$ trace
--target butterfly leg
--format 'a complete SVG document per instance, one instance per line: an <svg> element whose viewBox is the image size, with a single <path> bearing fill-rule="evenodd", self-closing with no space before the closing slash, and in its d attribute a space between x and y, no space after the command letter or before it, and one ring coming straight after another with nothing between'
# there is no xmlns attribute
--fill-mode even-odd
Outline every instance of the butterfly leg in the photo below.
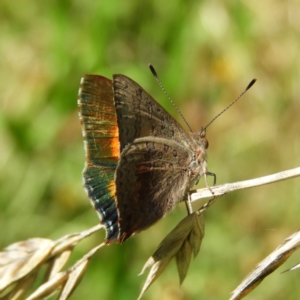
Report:
<svg viewBox="0 0 300 300"><path fill-rule="evenodd" d="M214 179L213 186L217 185L216 184L216 174L211 172L208 172L204 175L210 176L212 176ZM207 187L208 187L206 176L205 177L205 179Z"/></svg>
<svg viewBox="0 0 300 300"><path fill-rule="evenodd" d="M214 197L214 194L209 185L207 180L207 176L213 176L214 178L213 186L214 185L216 184L216 174L215 174L211 172L207 172L204 174L204 178L205 180L206 186L211 192Z"/></svg>
<svg viewBox="0 0 300 300"><path fill-rule="evenodd" d="M191 196L190 191L187 196L188 198L185 202L188 213L188 214L192 214L193 212L193 210L191 202Z"/></svg>

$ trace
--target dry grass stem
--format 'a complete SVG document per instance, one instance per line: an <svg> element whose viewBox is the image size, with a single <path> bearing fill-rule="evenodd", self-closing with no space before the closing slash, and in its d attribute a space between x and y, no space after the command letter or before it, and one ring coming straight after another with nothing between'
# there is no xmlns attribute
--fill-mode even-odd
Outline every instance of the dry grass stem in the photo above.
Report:
<svg viewBox="0 0 300 300"><path fill-rule="evenodd" d="M191 194L191 201L193 202L205 198L211 197L213 191L214 196L221 196L229 192L241 189L251 188L259 186L273 183L289 179L300 176L300 167L292 169L266 176L249 180L241 181L233 183L229 183L216 186L213 186L209 188L205 188L196 190L195 192Z"/></svg>
<svg viewBox="0 0 300 300"><path fill-rule="evenodd" d="M0 252L0 290L1 296L10 299L39 299L47 297L61 289L61 293L58 299L67 299L71 294L79 282L83 275L91 257L96 251L105 245L104 243L96 247L66 271L61 271L69 259L75 245L85 238L104 227L99 224L89 229L78 233L67 235L55 241L39 238L33 238L28 240L15 243L5 248L3 252ZM38 274L44 270L44 280L37 290L29 296L28 295L35 281Z"/></svg>
<svg viewBox="0 0 300 300"><path fill-rule="evenodd" d="M296 250L300 248L300 231L298 231L293 234L284 240L282 244L277 247L274 251L255 267L255 268L242 282L233 292L230 300L236 300L244 298L248 294L253 290L261 283L263 279L275 270L285 262ZM295 268L289 269L291 270Z"/></svg>

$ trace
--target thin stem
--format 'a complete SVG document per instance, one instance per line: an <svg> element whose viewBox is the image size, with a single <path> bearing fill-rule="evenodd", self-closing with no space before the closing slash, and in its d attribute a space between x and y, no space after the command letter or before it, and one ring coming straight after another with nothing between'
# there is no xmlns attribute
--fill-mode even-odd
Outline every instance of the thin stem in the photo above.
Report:
<svg viewBox="0 0 300 300"><path fill-rule="evenodd" d="M230 192L241 189L250 188L254 187L273 183L281 181L300 176L300 167L284 171L270 175L258 178L232 183L222 184L224 185L213 186L206 188L200 189L191 194L191 202L193 202L203 198L211 197L213 191L213 195L216 196L223 195Z"/></svg>

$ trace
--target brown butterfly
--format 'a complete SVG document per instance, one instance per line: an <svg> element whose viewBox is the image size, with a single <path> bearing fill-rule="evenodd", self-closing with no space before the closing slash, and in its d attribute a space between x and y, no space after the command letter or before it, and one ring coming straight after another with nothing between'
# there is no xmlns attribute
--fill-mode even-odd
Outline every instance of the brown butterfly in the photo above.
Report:
<svg viewBox="0 0 300 300"><path fill-rule="evenodd" d="M178 202L188 197L190 188L198 181L201 176L216 175L207 171L206 150L209 144L205 137L205 128L199 133L189 133L159 104L133 80L123 75L115 74L112 81L99 75L86 75L82 78L78 97L79 117L81 122L85 146L86 160L83 176L84 185L92 204L98 213L100 219L106 228L106 243L118 242L122 243L131 236L151 226L175 207ZM251 87L255 81L252 81L245 91Z"/></svg>

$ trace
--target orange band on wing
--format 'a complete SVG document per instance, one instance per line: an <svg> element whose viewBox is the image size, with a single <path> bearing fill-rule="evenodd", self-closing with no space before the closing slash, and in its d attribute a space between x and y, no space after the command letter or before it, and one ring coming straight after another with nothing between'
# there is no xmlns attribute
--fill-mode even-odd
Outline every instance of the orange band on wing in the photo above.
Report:
<svg viewBox="0 0 300 300"><path fill-rule="evenodd" d="M116 189L115 182L116 181L112 180L107 184L107 187L109 191L110 195L114 197L116 192Z"/></svg>
<svg viewBox="0 0 300 300"><path fill-rule="evenodd" d="M116 157L120 157L120 147L119 136L119 132L117 127L115 127L115 130L113 132L113 136L116 136L113 138L111 138L111 142L110 146L112 151L112 156Z"/></svg>

